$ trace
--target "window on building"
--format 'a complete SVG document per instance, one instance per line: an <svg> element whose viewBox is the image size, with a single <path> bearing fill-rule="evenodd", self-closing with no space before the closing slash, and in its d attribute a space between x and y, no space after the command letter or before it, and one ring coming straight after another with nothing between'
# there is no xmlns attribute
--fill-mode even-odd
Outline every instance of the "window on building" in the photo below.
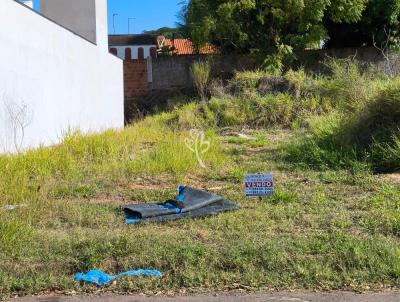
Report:
<svg viewBox="0 0 400 302"><path fill-rule="evenodd" d="M132 60L132 52L130 48L126 48L125 51L125 60Z"/></svg>
<svg viewBox="0 0 400 302"><path fill-rule="evenodd" d="M110 53L113 54L117 56L118 54L117 48L110 48Z"/></svg>
<svg viewBox="0 0 400 302"><path fill-rule="evenodd" d="M139 47L138 50L138 59L143 60L144 58L144 49L141 47Z"/></svg>

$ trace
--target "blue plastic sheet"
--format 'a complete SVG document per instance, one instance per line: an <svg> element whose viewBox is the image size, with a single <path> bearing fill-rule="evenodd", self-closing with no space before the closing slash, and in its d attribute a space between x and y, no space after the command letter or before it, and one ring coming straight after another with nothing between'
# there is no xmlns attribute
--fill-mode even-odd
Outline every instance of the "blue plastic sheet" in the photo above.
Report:
<svg viewBox="0 0 400 302"><path fill-rule="evenodd" d="M179 186L177 189L177 194L174 200L168 200L164 203L148 203L128 205L123 206L122 208L124 212L127 224L134 224L142 222L149 222L158 223L186 218L200 218L238 209L236 205L220 196L212 193L186 186Z"/></svg>
<svg viewBox="0 0 400 302"><path fill-rule="evenodd" d="M162 277L162 272L155 270L135 270L129 271L113 276L107 274L101 271L97 270L92 270L85 274L83 273L77 273L75 277L75 281L81 282L82 281L95 284L99 286L103 286L108 284L112 281L123 276L139 276L158 277Z"/></svg>
<svg viewBox="0 0 400 302"><path fill-rule="evenodd" d="M125 224L134 224L142 222L142 219L132 218L126 218Z"/></svg>

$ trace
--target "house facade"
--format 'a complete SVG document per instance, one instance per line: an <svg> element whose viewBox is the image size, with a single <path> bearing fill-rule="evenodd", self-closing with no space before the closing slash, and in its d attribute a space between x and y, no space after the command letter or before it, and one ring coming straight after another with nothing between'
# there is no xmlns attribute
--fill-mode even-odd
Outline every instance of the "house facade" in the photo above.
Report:
<svg viewBox="0 0 400 302"><path fill-rule="evenodd" d="M0 90L0 152L13 152L44 145L50 145L58 143L68 131L96 132L111 128L121 128L124 124L123 67L122 60L108 53L107 0L40 0L40 13L37 12L15 0L1 0L0 5Z"/></svg>
<svg viewBox="0 0 400 302"><path fill-rule="evenodd" d="M149 57L155 58L157 55L157 46L158 48L157 36L153 35L143 34L136 35L109 35L109 51L123 60L141 60L146 59Z"/></svg>

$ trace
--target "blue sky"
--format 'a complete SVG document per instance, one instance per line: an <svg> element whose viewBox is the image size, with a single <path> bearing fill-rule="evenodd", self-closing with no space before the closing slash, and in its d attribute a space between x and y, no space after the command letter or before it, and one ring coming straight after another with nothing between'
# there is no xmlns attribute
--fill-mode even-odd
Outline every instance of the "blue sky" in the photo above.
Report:
<svg viewBox="0 0 400 302"><path fill-rule="evenodd" d="M178 20L177 15L181 7L179 4L182 0L108 0L109 33L113 34L113 13L118 14L115 18L115 29L117 34L121 34L128 33L128 18L136 18L130 21L131 27L131 33L141 33L145 30L151 30L166 26L173 28ZM37 9L37 4L39 0L34 0L35 6Z"/></svg>
<svg viewBox="0 0 400 302"><path fill-rule="evenodd" d="M113 14L115 13L120 14L115 17L115 28L117 34L128 33L128 18L136 18L130 21L131 27L131 33L140 33L144 30L151 30L166 26L173 27L178 20L176 16L180 9L180 4L181 0L108 0L109 28L109 32L113 34Z"/></svg>
<svg viewBox="0 0 400 302"><path fill-rule="evenodd" d="M33 0L34 4L34 8L37 9L38 9L38 8L39 4L38 6L39 0Z"/></svg>

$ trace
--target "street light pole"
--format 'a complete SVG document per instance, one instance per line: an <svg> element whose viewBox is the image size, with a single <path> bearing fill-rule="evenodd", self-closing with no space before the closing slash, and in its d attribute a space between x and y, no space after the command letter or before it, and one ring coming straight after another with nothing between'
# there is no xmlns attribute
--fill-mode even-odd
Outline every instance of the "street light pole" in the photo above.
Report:
<svg viewBox="0 0 400 302"><path fill-rule="evenodd" d="M113 16L113 29L114 35L116 33L115 26L115 17L119 15L118 13L114 13Z"/></svg>

